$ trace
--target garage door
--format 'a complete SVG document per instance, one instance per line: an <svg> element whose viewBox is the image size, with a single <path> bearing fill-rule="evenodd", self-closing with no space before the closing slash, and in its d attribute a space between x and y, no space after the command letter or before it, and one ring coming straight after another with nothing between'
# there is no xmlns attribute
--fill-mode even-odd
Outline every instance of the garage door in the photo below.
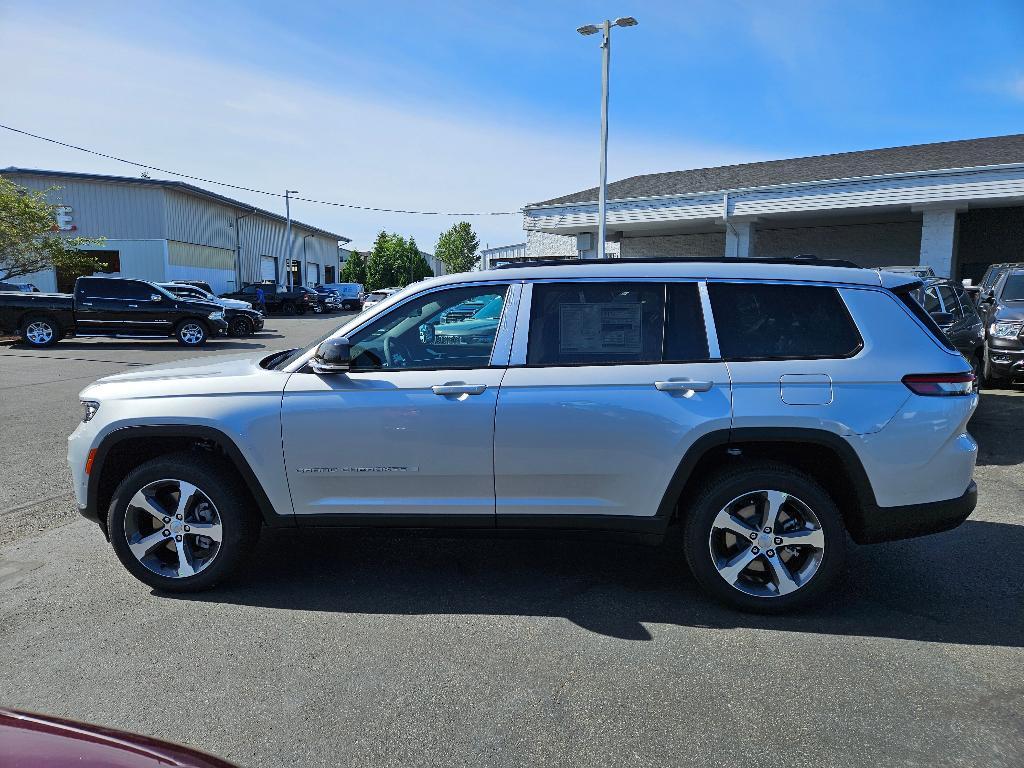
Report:
<svg viewBox="0 0 1024 768"><path fill-rule="evenodd" d="M277 278L276 259L271 256L261 256L260 272L261 280L268 280L276 283Z"/></svg>
<svg viewBox="0 0 1024 768"><path fill-rule="evenodd" d="M308 284L313 285L320 284L320 265L316 263L307 262L306 277Z"/></svg>

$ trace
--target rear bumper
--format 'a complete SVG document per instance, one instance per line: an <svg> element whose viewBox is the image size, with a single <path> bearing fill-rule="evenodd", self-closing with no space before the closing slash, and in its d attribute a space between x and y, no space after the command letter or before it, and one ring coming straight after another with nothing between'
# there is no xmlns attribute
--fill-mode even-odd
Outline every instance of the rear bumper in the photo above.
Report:
<svg viewBox="0 0 1024 768"><path fill-rule="evenodd" d="M963 523L975 509L977 502L977 484L972 480L961 497L941 501L894 507L882 507L871 505L861 509L857 523L851 527L851 535L858 544L876 543L916 537L949 530Z"/></svg>

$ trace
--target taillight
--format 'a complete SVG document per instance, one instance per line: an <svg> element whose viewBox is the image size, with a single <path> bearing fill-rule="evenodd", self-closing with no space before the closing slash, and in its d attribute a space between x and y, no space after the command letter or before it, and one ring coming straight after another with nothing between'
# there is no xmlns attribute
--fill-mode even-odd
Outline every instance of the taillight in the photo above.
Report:
<svg viewBox="0 0 1024 768"><path fill-rule="evenodd" d="M941 374L910 374L903 377L902 382L912 391L916 394L926 396L960 396L973 394L976 376L972 373Z"/></svg>

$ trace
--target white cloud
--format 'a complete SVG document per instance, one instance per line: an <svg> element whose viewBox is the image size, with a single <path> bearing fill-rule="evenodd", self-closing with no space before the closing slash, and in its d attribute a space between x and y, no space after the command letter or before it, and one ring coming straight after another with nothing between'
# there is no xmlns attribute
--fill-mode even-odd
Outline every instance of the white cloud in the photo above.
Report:
<svg viewBox="0 0 1024 768"><path fill-rule="evenodd" d="M24 17L5 21L0 31L0 71L20 73L5 83L0 122L156 166L272 191L297 188L303 196L389 208L468 211L517 209L524 204L595 185L598 134L579 136L561 125L532 121L526 116L483 117L471 110L464 115L347 92L344 72L338 72L337 86L330 89L283 75L245 69L227 61L180 52L157 43L135 44L44 20ZM684 142L658 145L613 132L609 163L612 177L754 159L749 150ZM372 213L300 203L292 208L298 219L348 235L364 249L381 227L415 236L421 248L431 250L439 233L456 219ZM0 131L0 164L131 175L139 169ZM523 239L520 217L476 217L472 220L482 242L498 245ZM283 207L277 199L211 188L271 208Z"/></svg>

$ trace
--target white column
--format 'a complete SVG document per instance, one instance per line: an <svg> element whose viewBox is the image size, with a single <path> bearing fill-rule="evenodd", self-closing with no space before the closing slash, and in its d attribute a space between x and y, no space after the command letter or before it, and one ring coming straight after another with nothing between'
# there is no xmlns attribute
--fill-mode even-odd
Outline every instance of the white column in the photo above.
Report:
<svg viewBox="0 0 1024 768"><path fill-rule="evenodd" d="M753 246L754 230L753 221L743 221L729 220L726 224L726 237L725 256L741 258L751 257L755 255Z"/></svg>
<svg viewBox="0 0 1024 768"><path fill-rule="evenodd" d="M919 209L923 214L920 249L920 266L931 266L937 276L951 277L954 265L956 243L957 207L928 207Z"/></svg>

